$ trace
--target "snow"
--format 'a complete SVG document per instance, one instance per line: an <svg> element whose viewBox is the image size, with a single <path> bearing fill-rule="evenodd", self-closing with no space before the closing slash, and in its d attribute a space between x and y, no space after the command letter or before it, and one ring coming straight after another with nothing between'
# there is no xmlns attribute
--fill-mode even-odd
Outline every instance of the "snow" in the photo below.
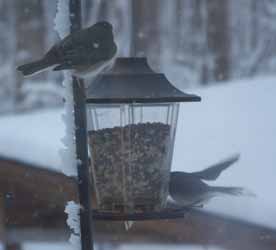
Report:
<svg viewBox="0 0 276 250"><path fill-rule="evenodd" d="M63 85L65 89L64 94L65 101L64 110L62 117L65 124L65 134L62 141L64 143L64 147L60 151L61 156L63 161L63 167L62 172L69 176L77 176L77 167L76 150L75 139L74 114L73 93L73 89L72 85L73 83L71 73L65 70L63 73L64 78ZM69 0L59 0L57 3L57 12L55 20L55 29L58 33L61 39L68 35L70 31L69 12Z"/></svg>
<svg viewBox="0 0 276 250"><path fill-rule="evenodd" d="M201 245L183 244L179 245L165 244L125 244L120 246L116 249L121 250L134 250L138 249L141 250L145 249L149 250L153 249L164 250L170 249L171 250L206 250L210 249L215 250L222 250L224 249L216 246L208 245Z"/></svg>
<svg viewBox="0 0 276 250"><path fill-rule="evenodd" d="M55 250L72 250L74 249L70 244L61 242L49 243L41 243L25 242L22 247L23 250L38 250L36 249L43 250L50 250L48 249Z"/></svg>
<svg viewBox="0 0 276 250"><path fill-rule="evenodd" d="M106 249L127 250L141 250L145 249L149 250L153 249L157 249L164 250L162 249L179 250L209 250L207 249L216 250L222 250L224 249L216 246L209 245L211 246L209 246L184 244L178 245L166 244L160 245L162 244L130 244L114 245L110 244L106 243L108 244L99 244L101 245L95 244L94 247L96 249ZM54 249L60 250L64 249L65 250L70 250L75 248L72 248L69 244L63 243L38 243L28 242L23 244L23 250L38 250L36 249L43 250L49 250L47 249L56 250Z"/></svg>
<svg viewBox="0 0 276 250"><path fill-rule="evenodd" d="M237 163L223 173L215 183L208 182L211 185L240 186L245 187L255 193L257 197L234 197L224 196L211 200L205 208L210 211L224 215L230 216L247 221L276 228L276 196L272 194L276 188L274 177L276 176L276 143L275 139L276 119L274 113L276 89L275 77L259 78L249 81L241 80L234 83L222 86L216 86L206 89L199 90L194 92L202 96L202 102L195 104L185 104L181 105L172 169L190 172L202 169L235 153L241 153L241 158Z"/></svg>
<svg viewBox="0 0 276 250"><path fill-rule="evenodd" d="M70 33L69 10L69 0L58 0L57 3L57 13L55 19L55 29L58 33L61 39L62 39Z"/></svg>
<svg viewBox="0 0 276 250"><path fill-rule="evenodd" d="M80 222L79 224L80 218L79 213L80 209L80 205L76 203L73 201L68 201L64 212L68 214L67 222L66 220L67 224L72 231L71 235L70 236L69 241L74 247L74 249L81 249L80 240Z"/></svg>
<svg viewBox="0 0 276 250"><path fill-rule="evenodd" d="M74 114L73 107L73 88L72 84L73 84L72 78L69 72L64 72L64 78L63 85L65 88L65 97L64 95L65 101L64 108L62 116L63 123L65 124L65 133L62 139L64 147L60 150L60 154L62 158L63 164L62 172L69 176L77 176L77 159L76 155L75 132Z"/></svg>
<svg viewBox="0 0 276 250"><path fill-rule="evenodd" d="M276 196L272 194L276 188L275 178L276 174L276 141L274 136L276 129L276 118L274 113L276 90L276 77L265 77L246 80L246 79L202 89L189 91L198 94L202 97L202 103L181 103L172 168L173 170L196 171L204 168L236 153L241 153L240 160L226 171L214 182L209 182L210 185L218 185L241 186L250 190L256 194L256 198L248 197L239 197L221 196L210 201L203 209L219 214L269 227L276 229ZM65 127L59 116L63 110L59 109L14 116L8 116L0 118L0 156L16 159L39 166L47 167L62 171L62 161L58 152L63 146L61 139L65 134Z"/></svg>
<svg viewBox="0 0 276 250"><path fill-rule="evenodd" d="M0 119L0 157L4 157L24 162L25 163L41 167L61 171L62 167L62 161L58 151L64 146L62 145L61 138L64 134L65 126L61 119L61 109L55 109L51 110L47 110L12 116L2 116Z"/></svg>

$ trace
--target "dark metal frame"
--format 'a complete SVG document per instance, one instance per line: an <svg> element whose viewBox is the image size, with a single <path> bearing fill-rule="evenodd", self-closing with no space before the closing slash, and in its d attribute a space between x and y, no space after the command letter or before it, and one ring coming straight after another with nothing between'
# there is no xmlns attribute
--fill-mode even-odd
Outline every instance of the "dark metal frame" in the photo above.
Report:
<svg viewBox="0 0 276 250"><path fill-rule="evenodd" d="M81 243L82 250L93 250L93 231L91 199L91 190L89 177L88 160L87 132L86 112L85 101L86 98L85 93L85 89L83 80L73 77L73 87L74 109L75 130L76 146L76 153L78 161L77 172L78 170L78 185L80 208L80 221ZM81 29L81 0L70 0L69 6L70 14L70 21L71 25L70 29L71 33L72 33Z"/></svg>
<svg viewBox="0 0 276 250"><path fill-rule="evenodd" d="M183 218L187 212L191 210L192 207L184 207L186 208L172 209L165 209L161 211L157 212L148 212L132 213L128 214L120 213L102 212L97 210L93 210L93 218L96 220L120 221L130 221L128 220L135 221L156 220L172 219Z"/></svg>

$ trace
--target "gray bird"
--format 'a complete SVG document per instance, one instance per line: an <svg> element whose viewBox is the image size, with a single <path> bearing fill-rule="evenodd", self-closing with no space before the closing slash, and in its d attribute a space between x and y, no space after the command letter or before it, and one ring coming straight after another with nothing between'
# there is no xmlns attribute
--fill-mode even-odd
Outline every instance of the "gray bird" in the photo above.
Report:
<svg viewBox="0 0 276 250"><path fill-rule="evenodd" d="M177 172L171 172L170 176L169 193L171 197L176 203L178 205L183 206L202 206L210 199L218 195L222 195L222 194L238 196L241 195L247 195L254 196L254 194L241 187L235 187L213 186L207 184L202 180L212 181L217 179L221 173L223 171L229 167L239 159L239 155L235 155L227 159L198 172L189 173L176 171Z"/></svg>
<svg viewBox="0 0 276 250"><path fill-rule="evenodd" d="M81 77L93 77L108 68L112 63L116 55L117 49L116 43L114 41L112 25L104 20L103 22L99 22L90 27L81 30L71 34L66 37L53 46L42 58L36 61L19 66L17 70L22 72L25 77L45 70L52 67L54 71L65 70L71 70L73 75Z"/></svg>

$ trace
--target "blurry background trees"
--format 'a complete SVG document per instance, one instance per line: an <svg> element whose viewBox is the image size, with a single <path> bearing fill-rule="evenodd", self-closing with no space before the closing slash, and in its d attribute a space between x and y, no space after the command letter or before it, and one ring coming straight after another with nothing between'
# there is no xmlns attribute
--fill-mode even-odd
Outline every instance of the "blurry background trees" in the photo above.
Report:
<svg viewBox="0 0 276 250"><path fill-rule="evenodd" d="M176 0L172 1L164 0L83 0L83 10L85 27L99 20L108 20L113 23L120 56L147 56L152 67L157 71L165 72L168 77L177 87L184 88L217 83L223 83L230 79L274 73L276 66L276 60L274 55L276 51L276 0L245 0L241 1L221 0ZM42 107L56 106L62 103L62 96L61 77L59 73L53 72L44 73L31 78L24 79L15 69L17 65L41 56L57 38L54 29L54 19L56 8L56 1L19 0L0 0L0 113L17 112Z"/></svg>

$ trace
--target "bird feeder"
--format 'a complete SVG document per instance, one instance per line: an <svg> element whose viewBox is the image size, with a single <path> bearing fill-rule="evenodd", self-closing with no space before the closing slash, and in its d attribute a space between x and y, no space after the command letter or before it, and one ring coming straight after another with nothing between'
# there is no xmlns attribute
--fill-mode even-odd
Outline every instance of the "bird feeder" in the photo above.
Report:
<svg viewBox="0 0 276 250"><path fill-rule="evenodd" d="M89 149L91 160L91 172L94 191L98 210L105 212L120 213L131 213L155 211L161 211L166 205L171 164L180 102L192 102L201 101L199 96L184 93L172 85L166 78L164 74L157 74L149 67L145 58L118 58L113 68L109 73L101 75L100 79L89 87L86 98L88 137Z"/></svg>

